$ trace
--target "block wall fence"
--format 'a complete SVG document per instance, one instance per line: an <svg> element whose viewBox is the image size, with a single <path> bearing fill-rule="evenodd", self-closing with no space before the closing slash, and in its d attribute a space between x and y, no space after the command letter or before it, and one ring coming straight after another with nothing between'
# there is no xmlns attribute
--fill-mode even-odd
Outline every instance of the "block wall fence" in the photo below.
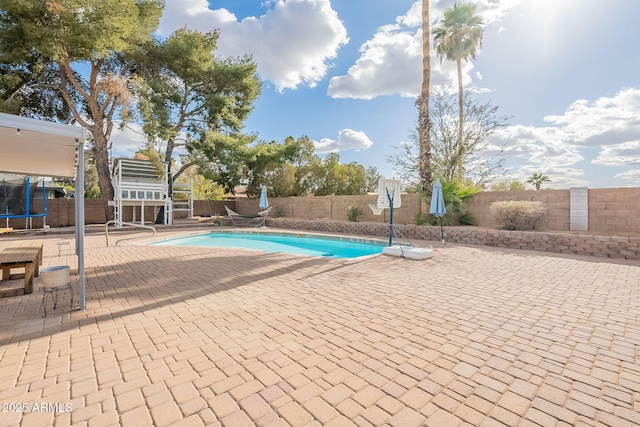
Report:
<svg viewBox="0 0 640 427"><path fill-rule="evenodd" d="M475 219L477 227L499 229L500 226L491 215L490 206L494 201L524 200L543 202L547 208L547 213L537 230L544 231L571 231L576 230L607 234L640 234L640 188L616 188L614 189L588 189L588 228L572 228L570 220L571 216L571 190L533 190L482 192L467 200L468 209ZM283 217L306 219L326 219L343 221L347 219L346 212L348 206L353 205L360 206L364 213L357 221L389 223L389 210L385 210L382 215L376 216L369 207L369 203L375 203L378 197L374 195L354 196L291 197L281 198L269 198L270 204L279 210ZM401 199L402 207L394 210L394 224L416 224L416 215L421 214L428 214L429 207L415 194L403 194ZM237 212L243 214L258 212L258 199L238 199L236 202Z"/></svg>
<svg viewBox="0 0 640 427"><path fill-rule="evenodd" d="M587 206L588 227L578 230L609 235L640 235L640 188L616 188L612 189L588 189ZM491 215L489 207L494 201L521 200L541 201L547 206L548 212L537 230L542 231L572 231L570 224L572 202L569 190L526 190L518 191L480 192L468 200L467 205L478 227L496 229L500 228ZM333 196L269 198L270 205L284 218L292 218L308 220L314 219L347 221L347 208L351 205L359 206L364 213L357 222L389 223L389 210L384 210L381 215L375 216L368 205L376 202L376 195L361 195L357 196ZM194 201L194 215L226 215L225 205L241 214L250 214L258 211L258 199L239 198L227 201ZM75 225L75 206L74 199L47 199L47 225L55 228ZM394 210L394 224L415 224L417 214L428 214L429 207L416 194L403 194L400 208ZM106 221L101 200L86 199L85 204L85 219L87 224L102 224ZM25 228L25 219L10 219L8 226L17 229ZM154 208L146 207L144 220L150 223L155 216ZM124 216L125 221L131 221L133 217L132 209L125 207ZM32 228L42 228L42 218L32 218ZM34 210L42 213L42 200L34 200ZM0 218L0 227L6 227L6 220ZM140 220L139 208L135 217Z"/></svg>

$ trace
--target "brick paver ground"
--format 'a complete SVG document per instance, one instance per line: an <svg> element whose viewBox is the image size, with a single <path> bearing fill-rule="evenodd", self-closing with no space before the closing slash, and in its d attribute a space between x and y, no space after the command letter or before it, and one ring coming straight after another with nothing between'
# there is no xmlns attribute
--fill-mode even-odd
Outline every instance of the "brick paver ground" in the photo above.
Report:
<svg viewBox="0 0 640 427"><path fill-rule="evenodd" d="M87 309L70 311L68 295L60 295L59 307L43 320L39 278L32 295L0 299L0 426L146 426L318 426L385 425L394 426L640 426L640 264L453 245L436 246L436 257L422 262L384 256L353 260L314 258L229 249L127 245L106 248L103 235L86 236ZM58 241L74 239L69 235L44 236L44 266L75 262L74 257L58 254ZM0 248L15 243L15 237L2 236Z"/></svg>

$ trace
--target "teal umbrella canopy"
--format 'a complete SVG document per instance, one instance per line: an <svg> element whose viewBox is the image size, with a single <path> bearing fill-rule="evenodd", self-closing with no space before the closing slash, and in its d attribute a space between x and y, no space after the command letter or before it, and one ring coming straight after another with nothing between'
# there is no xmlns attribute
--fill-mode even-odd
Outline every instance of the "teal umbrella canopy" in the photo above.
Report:
<svg viewBox="0 0 640 427"><path fill-rule="evenodd" d="M442 192L442 187L438 178L436 180L433 186L429 213L434 216L439 218L440 225L441 231L441 237L443 245L445 244L444 233L443 231L442 220L441 218L446 214L446 209Z"/></svg>
<svg viewBox="0 0 640 427"><path fill-rule="evenodd" d="M267 197L267 191L266 186L263 185L261 189L261 193L260 197L259 206L260 209L266 209L270 206L269 205Z"/></svg>

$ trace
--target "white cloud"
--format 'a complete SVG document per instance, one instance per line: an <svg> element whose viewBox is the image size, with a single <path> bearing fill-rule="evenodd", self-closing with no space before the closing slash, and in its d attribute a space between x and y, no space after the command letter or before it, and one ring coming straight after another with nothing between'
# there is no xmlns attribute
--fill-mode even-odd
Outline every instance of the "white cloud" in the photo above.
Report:
<svg viewBox="0 0 640 427"><path fill-rule="evenodd" d="M577 148L566 142L566 133L561 128L515 125L498 130L490 139L491 143L505 147L504 155L508 158L515 159L521 159L526 163L509 172L509 178L524 182L534 173L542 173L550 178L551 182L545 183L544 188L567 188L575 186L585 186L589 183L579 177L584 176L584 170L572 167L584 159Z"/></svg>
<svg viewBox="0 0 640 427"><path fill-rule="evenodd" d="M562 115L547 116L543 119L552 124L562 127L574 144L585 146L598 146L624 144L640 141L640 89L627 88L620 91L611 97L602 97L592 102L585 100L579 100L572 103Z"/></svg>
<svg viewBox="0 0 640 427"><path fill-rule="evenodd" d="M143 130L141 125L136 123L128 123L123 129L116 124L112 132L110 140L112 146L110 156L120 158L131 158L138 150L142 149L147 145L148 139ZM176 138L176 145L173 152L174 156L186 154L185 147L179 143L186 139L186 133L180 132ZM167 145L160 141L161 146L155 146L160 152L164 152Z"/></svg>
<svg viewBox="0 0 640 427"><path fill-rule="evenodd" d="M500 24L507 12L520 4L522 0L475 0L476 12L482 19L485 26L497 24ZM446 10L452 7L453 5L451 1L447 2L439 1L437 2L442 5L442 10ZM502 27L498 27L498 31L502 31Z"/></svg>
<svg viewBox="0 0 640 427"><path fill-rule="evenodd" d="M584 171L581 169L561 167L544 167L541 165L524 165L512 171L499 181L510 181L515 180L523 183L531 188L535 188L530 184L526 184L527 179L535 173L541 173L546 176L551 180L543 184L542 188L560 189L564 189L572 187L580 187L589 186L589 182L581 178L584 176Z"/></svg>
<svg viewBox="0 0 640 427"><path fill-rule="evenodd" d="M640 166L640 141L634 141L610 146L603 147L597 158L592 161L592 163L607 166Z"/></svg>
<svg viewBox="0 0 640 427"><path fill-rule="evenodd" d="M343 129L338 134L337 140L333 140L328 138L323 138L318 142L314 141L314 145L317 153L319 154L342 151L353 150L365 150L371 147L373 143L364 132L356 131L349 129Z"/></svg>
<svg viewBox="0 0 640 427"><path fill-rule="evenodd" d="M185 26L202 31L210 31L217 28L221 30L216 55L224 57L252 54L258 65L258 72L263 79L272 82L278 90L294 89L300 85L314 86L326 75L331 59L335 58L340 47L348 42L347 31L330 4L330 0L282 0L268 4L269 9L261 17L248 17L239 21L234 14L225 9L209 9L207 0L166 0L165 9L160 26L160 33L166 36L177 29Z"/></svg>
<svg viewBox="0 0 640 427"><path fill-rule="evenodd" d="M378 96L396 94L411 97L417 96L420 86L421 79L422 49L420 34L405 32L396 32L394 27L388 27L378 31L371 40L365 43L361 48L361 56L349 70L347 75L332 77L326 94L334 98L347 98L370 99Z"/></svg>
<svg viewBox="0 0 640 427"><path fill-rule="evenodd" d="M615 178L618 178L628 180L635 181L635 183L640 184L640 170L636 169L637 170L631 170L615 175Z"/></svg>
<svg viewBox="0 0 640 427"><path fill-rule="evenodd" d="M405 15L396 18L396 23L379 28L372 38L363 44L360 49L361 55L349 69L346 75L336 76L331 79L327 94L334 98L372 99L378 96L397 94L409 97L418 97L422 80L422 56L421 1L416 1ZM457 72L455 63L446 60L441 62L432 49L431 66L431 86L457 87ZM482 0L475 3L477 14L482 17L486 26L500 21L507 10L518 4L521 0ZM454 2L447 0L431 1L430 17L433 25L444 15L444 11L452 7ZM474 66L472 61L462 63L463 85L472 83L471 74Z"/></svg>
<svg viewBox="0 0 640 427"><path fill-rule="evenodd" d="M518 125L507 127L496 132L491 138L491 142L497 145L505 145L505 153L507 157L526 159L528 165L526 170L541 171L550 176L557 171L557 176L552 177L554 184L561 183L564 188L571 185L584 185L587 183L575 178L583 171L570 168L585 159L580 151L586 147L601 147L598 156L590 163L605 166L640 166L640 89L624 89L610 97L601 97L594 101L579 100L571 104L562 115L547 116L543 119L552 126L539 127Z"/></svg>
<svg viewBox="0 0 640 427"><path fill-rule="evenodd" d="M147 137L139 124L130 123L122 129L118 126L114 126L110 140L112 146L111 155L114 157L130 157L138 150L144 147L147 142Z"/></svg>
<svg viewBox="0 0 640 427"><path fill-rule="evenodd" d="M183 26L204 31L221 30L217 54L224 57L252 54L258 65L258 71L262 79L272 82L278 90L294 89L301 85L315 87L326 75L340 47L348 42L347 31L328 0L280 0L264 2L265 13L258 17L251 16L240 20L231 12L225 9L210 9L207 0L167 0L159 31L164 36ZM395 23L382 27L361 48L361 56L345 75L332 77L327 93L334 98L348 98L371 99L378 96L396 94L413 97L419 94L422 77L421 1L416 1L405 15L397 17ZM476 2L477 12L488 26L500 22L506 11L518 4L521 0L480 0ZM431 86L456 86L457 80L455 64L450 61L441 62L434 55L431 62ZM433 26L454 3L450 0L433 0L430 12ZM463 79L465 85L472 83L473 62L463 63Z"/></svg>
<svg viewBox="0 0 640 427"><path fill-rule="evenodd" d="M584 159L577 148L567 143L565 134L561 128L516 125L506 127L497 131L490 139L491 144L505 146L505 156L527 159L538 168L543 165L550 168L555 167L569 167Z"/></svg>

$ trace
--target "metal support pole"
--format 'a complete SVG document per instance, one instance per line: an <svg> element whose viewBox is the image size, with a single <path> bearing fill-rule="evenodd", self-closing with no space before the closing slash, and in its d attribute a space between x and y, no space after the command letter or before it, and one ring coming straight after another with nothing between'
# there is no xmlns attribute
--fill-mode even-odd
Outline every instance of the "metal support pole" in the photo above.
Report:
<svg viewBox="0 0 640 427"><path fill-rule="evenodd" d="M78 272L80 285L79 294L79 306L80 310L85 310L86 296L85 290L86 284L84 250L85 227L84 198L84 139L78 142L78 162L76 174L75 192L76 224L76 251L78 266Z"/></svg>
<svg viewBox="0 0 640 427"><path fill-rule="evenodd" d="M393 204L394 197L389 193L388 188L386 191L388 200L389 202L390 212L389 233L389 246L392 246L393 232L393 213L394 209Z"/></svg>

